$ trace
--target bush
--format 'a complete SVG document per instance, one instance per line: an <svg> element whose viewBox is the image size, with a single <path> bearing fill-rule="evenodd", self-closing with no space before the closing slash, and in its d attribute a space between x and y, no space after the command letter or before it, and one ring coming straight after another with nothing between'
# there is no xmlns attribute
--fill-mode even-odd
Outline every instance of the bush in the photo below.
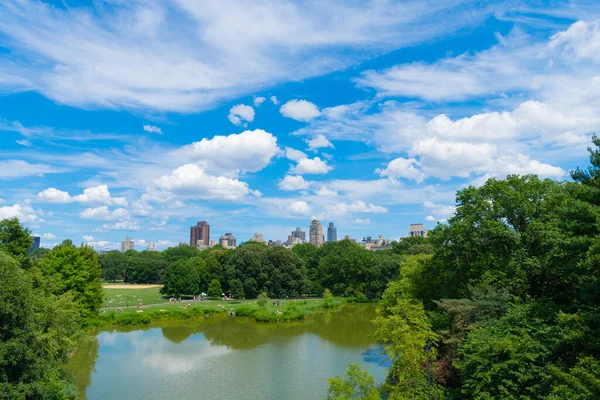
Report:
<svg viewBox="0 0 600 400"><path fill-rule="evenodd" d="M265 308L269 300L269 299L266 293L265 292L261 292L263 293L260 293L257 299L257 303L260 307Z"/></svg>

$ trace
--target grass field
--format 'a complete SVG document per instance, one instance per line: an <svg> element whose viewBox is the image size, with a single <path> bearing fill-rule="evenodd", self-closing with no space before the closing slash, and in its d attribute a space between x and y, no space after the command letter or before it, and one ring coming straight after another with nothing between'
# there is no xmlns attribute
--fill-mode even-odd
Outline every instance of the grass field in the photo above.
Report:
<svg viewBox="0 0 600 400"><path fill-rule="evenodd" d="M168 298L163 298L160 292L161 285L151 285L155 287L146 287L149 285L137 285L123 284L115 285L111 284L109 285L105 285L104 289L105 303L108 303L108 307L126 307L128 301L130 307L136 307L141 299L144 305L163 303L168 303Z"/></svg>

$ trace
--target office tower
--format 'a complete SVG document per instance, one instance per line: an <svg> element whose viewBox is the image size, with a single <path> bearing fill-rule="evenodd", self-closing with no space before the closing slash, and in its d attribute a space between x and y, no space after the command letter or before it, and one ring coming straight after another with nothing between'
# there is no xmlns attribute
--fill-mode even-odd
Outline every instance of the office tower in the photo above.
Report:
<svg viewBox="0 0 600 400"><path fill-rule="evenodd" d="M323 243L323 238L322 227L319 221L315 219L311 223L309 230L309 242L317 247L322 245Z"/></svg>
<svg viewBox="0 0 600 400"><path fill-rule="evenodd" d="M296 238L304 242L306 241L306 233L303 231L302 231L300 227L298 227L295 229L296 230L291 232L291 237Z"/></svg>
<svg viewBox="0 0 600 400"><path fill-rule="evenodd" d="M427 231L424 227L424 224L420 223L421 224L411 224L409 230L409 236L413 237L414 236L427 237Z"/></svg>
<svg viewBox="0 0 600 400"><path fill-rule="evenodd" d="M134 241L133 241L127 236L125 240L121 242L121 252L123 252L123 253L129 250L134 250Z"/></svg>
<svg viewBox="0 0 600 400"><path fill-rule="evenodd" d="M155 242L154 241L150 241L147 250L150 251L158 251L158 248Z"/></svg>
<svg viewBox="0 0 600 400"><path fill-rule="evenodd" d="M32 244L29 250L28 249L28 253L31 253L40 247L41 238L38 236L31 236L31 237L33 240Z"/></svg>
<svg viewBox="0 0 600 400"><path fill-rule="evenodd" d="M337 240L337 228L335 227L333 222L330 222L328 226L327 233L327 242L336 242Z"/></svg>
<svg viewBox="0 0 600 400"><path fill-rule="evenodd" d="M234 236L230 233L225 233L225 235L220 236L219 240L219 244L223 246L225 248L236 248L236 237Z"/></svg>
<svg viewBox="0 0 600 400"><path fill-rule="evenodd" d="M262 234L255 232L253 238L250 240L256 242L263 243L265 242Z"/></svg>
<svg viewBox="0 0 600 400"><path fill-rule="evenodd" d="M208 247L210 243L210 226L206 221L198 222L196 226L192 226L190 230L190 246L194 246L194 247L198 246L200 240L200 245Z"/></svg>

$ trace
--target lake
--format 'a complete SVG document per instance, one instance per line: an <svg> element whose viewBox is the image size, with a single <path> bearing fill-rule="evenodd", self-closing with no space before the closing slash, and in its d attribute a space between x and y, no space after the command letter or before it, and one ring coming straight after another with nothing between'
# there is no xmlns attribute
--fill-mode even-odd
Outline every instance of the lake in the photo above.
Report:
<svg viewBox="0 0 600 400"><path fill-rule="evenodd" d="M385 381L388 365L380 347L370 338L375 328L371 321L375 316L375 306L371 304L350 304L338 309L319 313L304 321L281 323L258 323L237 317L210 317L205 320L169 322L140 327L111 329L98 332L72 359L68 368L76 377L76 382L89 399L185 399L198 398L221 399L324 399L328 389L327 377L344 374L349 362L355 362L367 369L380 382Z"/></svg>

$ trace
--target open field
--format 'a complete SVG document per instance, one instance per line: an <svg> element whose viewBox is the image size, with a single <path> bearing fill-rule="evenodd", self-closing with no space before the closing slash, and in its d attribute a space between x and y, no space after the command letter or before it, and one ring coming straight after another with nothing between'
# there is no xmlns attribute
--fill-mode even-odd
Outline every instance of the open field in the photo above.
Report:
<svg viewBox="0 0 600 400"><path fill-rule="evenodd" d="M116 283L114 284L103 284L103 288L108 289L126 289L130 290L143 289L154 288L158 287L159 288L163 286L164 285L156 284L132 284L120 283Z"/></svg>
<svg viewBox="0 0 600 400"><path fill-rule="evenodd" d="M161 285L106 285L103 287L105 299L105 303L108 303L108 307L126 307L128 303L130 307L136 307L140 299L141 299L144 305L162 303L168 303L168 298L163 298L160 292Z"/></svg>

